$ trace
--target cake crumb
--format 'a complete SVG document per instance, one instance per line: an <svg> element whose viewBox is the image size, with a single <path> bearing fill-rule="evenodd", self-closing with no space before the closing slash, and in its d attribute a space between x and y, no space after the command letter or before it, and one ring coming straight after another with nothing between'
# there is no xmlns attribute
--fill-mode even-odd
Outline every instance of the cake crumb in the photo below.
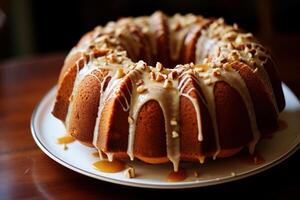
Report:
<svg viewBox="0 0 300 200"><path fill-rule="evenodd" d="M194 173L193 173L195 177L199 177L200 175L198 171L194 171Z"/></svg>
<svg viewBox="0 0 300 200"><path fill-rule="evenodd" d="M231 176L236 176L235 172L231 172Z"/></svg>
<svg viewBox="0 0 300 200"><path fill-rule="evenodd" d="M172 136L173 138L177 138L179 136L178 132L174 131L172 131Z"/></svg>

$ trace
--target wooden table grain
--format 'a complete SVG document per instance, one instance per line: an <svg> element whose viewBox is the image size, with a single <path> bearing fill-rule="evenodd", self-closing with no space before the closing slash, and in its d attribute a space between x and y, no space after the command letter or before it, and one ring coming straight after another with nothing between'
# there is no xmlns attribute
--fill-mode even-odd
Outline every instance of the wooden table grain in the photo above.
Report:
<svg viewBox="0 0 300 200"><path fill-rule="evenodd" d="M64 167L54 161L43 153L36 145L31 135L30 128L30 120L33 109L49 89L55 85L65 54L61 53L47 55L16 59L4 62L0 66L0 199L18 199L22 198L51 199L148 199L160 198L162 195L175 196L179 195L196 198L212 198L216 196L242 198L243 196L257 198L265 197L269 198L281 198L285 199L299 197L300 183L300 175L299 171L300 167L300 153L299 151L284 162L275 167L264 172L242 180L224 184L196 189L174 190L162 190L144 189L129 187L113 184L98 180L79 174ZM288 71L283 67L280 68L283 79L299 98L300 94L300 88L299 61L292 61L283 59L278 61L283 66L291 66Z"/></svg>

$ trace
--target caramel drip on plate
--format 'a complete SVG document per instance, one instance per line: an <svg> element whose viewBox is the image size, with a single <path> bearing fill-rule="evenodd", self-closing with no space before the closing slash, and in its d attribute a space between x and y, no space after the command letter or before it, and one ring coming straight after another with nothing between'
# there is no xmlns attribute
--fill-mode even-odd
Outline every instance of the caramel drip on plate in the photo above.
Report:
<svg viewBox="0 0 300 200"><path fill-rule="evenodd" d="M109 173L115 173L120 172L124 170L126 165L125 164L124 162L117 160L110 161L106 160L100 160L102 161L98 161L92 164L93 168L102 172Z"/></svg>
<svg viewBox="0 0 300 200"><path fill-rule="evenodd" d="M184 169L180 169L176 172L174 171L170 172L166 178L167 181L170 182L179 182L185 180L187 177L188 176L186 170Z"/></svg>
<svg viewBox="0 0 300 200"><path fill-rule="evenodd" d="M70 135L67 135L57 138L57 143L60 144L68 144L73 142L76 140Z"/></svg>

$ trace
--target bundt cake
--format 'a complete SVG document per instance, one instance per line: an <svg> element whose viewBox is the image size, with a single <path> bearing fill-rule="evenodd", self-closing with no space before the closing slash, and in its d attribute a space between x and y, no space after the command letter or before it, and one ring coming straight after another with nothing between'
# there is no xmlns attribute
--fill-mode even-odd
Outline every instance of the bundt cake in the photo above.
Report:
<svg viewBox="0 0 300 200"><path fill-rule="evenodd" d="M257 42L251 33L246 33L240 30L237 25L227 25L223 19L209 19L191 14L183 15L177 14L170 17L159 11L149 16L123 18L115 22L110 22L104 27L99 26L83 36L79 42L70 52L66 58L59 77L53 115L65 123L67 132L83 144L96 147L101 155L106 154L109 160L116 158L137 158L147 163L163 163L171 161L176 171L181 160L203 162L205 157L230 157L247 146L252 154L256 144L266 131L277 127L278 113L283 110L285 103L280 80L276 68L274 60L267 49Z"/></svg>

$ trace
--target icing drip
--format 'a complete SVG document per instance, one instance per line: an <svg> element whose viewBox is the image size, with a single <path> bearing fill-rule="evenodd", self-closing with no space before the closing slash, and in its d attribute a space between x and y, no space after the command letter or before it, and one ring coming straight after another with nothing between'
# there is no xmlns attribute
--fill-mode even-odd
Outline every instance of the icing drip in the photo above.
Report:
<svg viewBox="0 0 300 200"><path fill-rule="evenodd" d="M147 70L142 73L140 70L139 73L131 73L131 81L133 90L132 91L130 107L129 116L132 120L133 123L129 123L129 128L128 147L127 152L131 160L135 159L134 158L134 144L135 132L139 114L140 110L147 102L151 100L155 100L160 106L164 115L167 147L167 156L172 163L174 167L174 171L177 171L179 163L180 157L180 152L179 129L179 125L171 125L170 121L173 120L179 121L179 92L177 88L178 83L175 79L172 83L172 87L168 88L164 88L163 83L155 82L149 78L150 76ZM138 80L142 80L143 84L143 87L147 88L146 92L139 93L137 88L137 84Z"/></svg>
<svg viewBox="0 0 300 200"><path fill-rule="evenodd" d="M185 93L184 92L185 89L190 80L193 80L192 75L183 73L185 74L182 75L185 75L183 79L181 81L178 87L180 92L180 95L185 97L189 99L193 105L195 109L196 113L197 120L198 136L198 141L202 141L203 139L202 127L201 118L200 107L198 102L196 98L192 97L189 93L193 91L196 92L197 96L201 98L202 102L206 105L206 102L204 101L202 96L194 87L190 89Z"/></svg>
<svg viewBox="0 0 300 200"><path fill-rule="evenodd" d="M111 97L117 87L121 81L121 79L119 79L115 76L116 72L114 74L112 70L112 72L108 73L101 85L101 89L99 101L98 114L96 120L93 137L93 145L98 148L97 142L99 138L98 138L100 130L99 129L100 122L101 118L101 114L103 110L105 104ZM109 81L105 90L103 90L104 86L105 83L108 78L112 79Z"/></svg>
<svg viewBox="0 0 300 200"><path fill-rule="evenodd" d="M108 159L108 161L112 162L113 160L114 153L113 155L113 153L109 153L107 152L105 153Z"/></svg>
<svg viewBox="0 0 300 200"><path fill-rule="evenodd" d="M188 73L193 74L189 76L199 86L203 94L204 98L200 95L198 91L197 95L198 95L206 106L208 110L208 112L211 118L213 127L216 146L216 151L213 156L213 159L216 159L221 149L219 137L219 134L216 114L215 101L214 88L215 84L219 79L213 75L213 70L207 66L205 65L185 65L186 69L182 76L186 73ZM198 136L199 141L201 141L202 134L201 123L201 114L199 110L199 115L197 114ZM197 108L198 107L199 109L199 104L198 102L194 104L194 106L197 113ZM206 101L203 100L205 99Z"/></svg>
<svg viewBox="0 0 300 200"><path fill-rule="evenodd" d="M98 149L99 159L102 160L104 159L102 151Z"/></svg>
<svg viewBox="0 0 300 200"><path fill-rule="evenodd" d="M74 84L72 93L69 100L70 102L68 108L68 110L65 122L66 130L69 131L69 123L72 111L73 103L72 97L76 95L77 94L77 90L80 83L87 74L91 73L91 70L92 72L90 61L88 64L86 57L85 58L83 54L82 56L76 63L76 75ZM83 60L84 63L82 68L80 70L80 62Z"/></svg>
<svg viewBox="0 0 300 200"><path fill-rule="evenodd" d="M216 159L221 149L219 137L219 134L217 121L216 112L215 99L214 90L215 82L209 85L204 85L202 81L201 81L199 85L205 97L206 100L207 98L207 107L212 120L216 145L216 151L213 156L213 159Z"/></svg>

